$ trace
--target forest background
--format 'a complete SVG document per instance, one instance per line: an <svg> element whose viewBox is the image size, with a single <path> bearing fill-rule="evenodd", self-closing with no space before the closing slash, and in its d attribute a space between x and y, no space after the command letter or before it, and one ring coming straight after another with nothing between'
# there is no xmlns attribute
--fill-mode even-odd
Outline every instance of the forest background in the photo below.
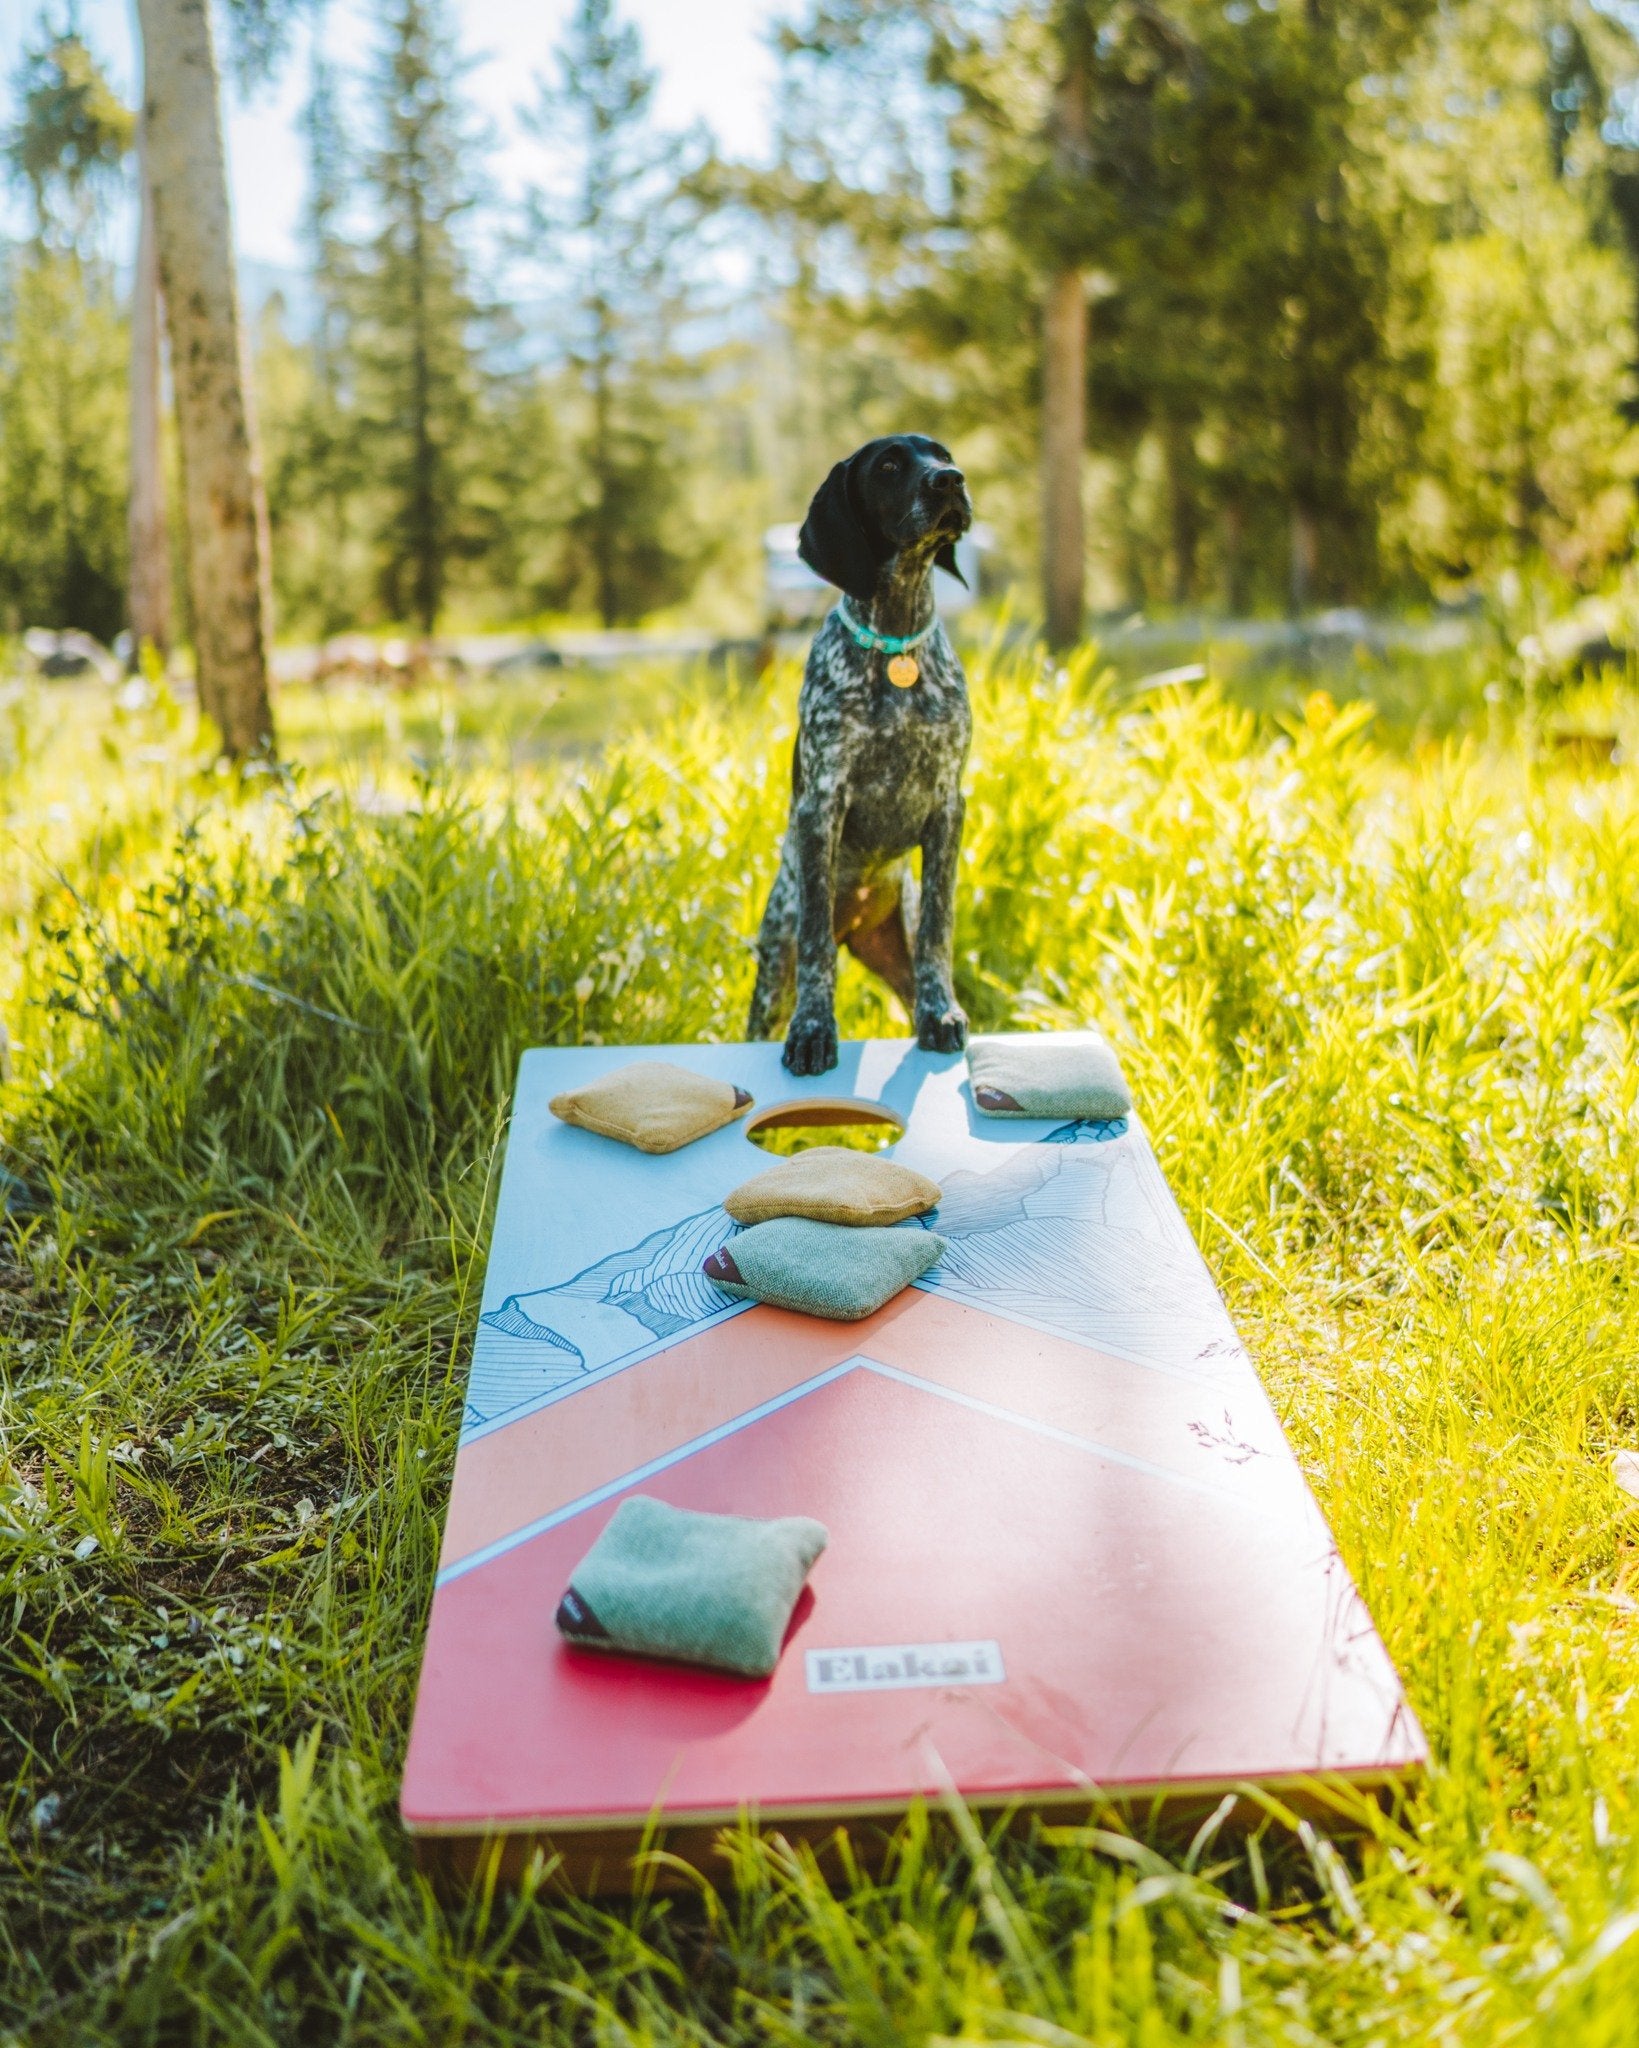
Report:
<svg viewBox="0 0 1639 2048"><path fill-rule="evenodd" d="M385 0L373 63L355 75L315 61L305 118L307 290L255 308L251 325L280 637L309 640L348 629L664 619L741 632L757 623L763 528L799 515L830 461L872 432L923 427L955 443L997 544L988 575L1036 609L1055 441L1073 437L1091 610L1217 607L1232 612L1462 602L1524 573L1566 594L1610 586L1631 557L1639 452L1634 377L1639 276L1639 7L1516 0L1127 0L1065 10L1026 0L799 0L781 28L770 162L725 162L704 133L664 130L641 44L606 0L580 0L551 66L518 96L539 172L525 200L502 202L486 179L487 139L465 101L457 19L433 0ZM110 640L128 618L130 251L115 245L134 129L71 15L43 16L4 109L5 164L27 202L31 231L0 255L0 629L77 626ZM1069 291L1084 327L1070 390L1051 360ZM237 61L268 66L280 53L240 34Z"/></svg>

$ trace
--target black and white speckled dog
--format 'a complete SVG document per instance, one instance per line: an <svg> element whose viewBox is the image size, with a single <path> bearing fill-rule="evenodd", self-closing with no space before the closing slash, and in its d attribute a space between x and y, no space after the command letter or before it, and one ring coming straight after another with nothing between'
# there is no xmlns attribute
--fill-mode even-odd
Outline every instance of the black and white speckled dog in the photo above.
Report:
<svg viewBox="0 0 1639 2048"><path fill-rule="evenodd" d="M952 991L952 951L957 863L963 819L961 779L972 730L965 676L934 609L932 573L936 565L959 577L953 545L972 520L964 477L943 445L919 434L871 441L831 471L810 505L798 545L803 561L845 593L814 638L800 695L791 807L779 868L762 921L748 1035L768 1037L789 1000L794 968L795 1003L782 1060L793 1074L820 1074L836 1065L835 978L838 942L891 985L912 1016L921 1047L952 1052L965 1045L967 1020ZM920 888L909 867L910 850L921 850Z"/></svg>

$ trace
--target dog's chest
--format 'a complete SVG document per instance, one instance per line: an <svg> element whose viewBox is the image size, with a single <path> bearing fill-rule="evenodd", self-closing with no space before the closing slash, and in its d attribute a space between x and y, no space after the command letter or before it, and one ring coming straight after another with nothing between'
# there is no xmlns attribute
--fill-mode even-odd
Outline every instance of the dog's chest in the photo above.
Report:
<svg viewBox="0 0 1639 2048"><path fill-rule="evenodd" d="M917 682L901 689L886 680L883 658L860 654L841 636L822 635L815 647L801 707L803 778L831 784L843 803L845 840L861 851L900 851L916 842L931 811L954 798L970 739L971 719L962 667L942 637L928 647Z"/></svg>
<svg viewBox="0 0 1639 2048"><path fill-rule="evenodd" d="M928 707L894 708L849 760L845 780L846 802L843 836L862 850L900 850L916 842L930 813L949 801L959 779L967 742L966 723L948 710L935 719L926 715Z"/></svg>

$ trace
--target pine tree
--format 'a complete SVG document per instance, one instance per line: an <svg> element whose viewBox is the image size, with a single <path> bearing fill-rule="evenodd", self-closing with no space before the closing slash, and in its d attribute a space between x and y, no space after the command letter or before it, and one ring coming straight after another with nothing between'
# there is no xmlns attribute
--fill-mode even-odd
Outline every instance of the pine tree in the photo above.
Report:
<svg viewBox="0 0 1639 2048"><path fill-rule="evenodd" d="M645 65L638 31L616 19L611 0L579 0L558 53L558 83L542 81L530 125L550 153L551 177L533 194L532 217L561 295L580 418L574 453L579 474L575 508L565 524L565 586L585 591L606 626L632 619L687 594L701 567L705 550L691 527L686 490L686 392L691 370L676 344L689 299L684 264L699 222L685 191L685 178L702 149L694 138L668 135L653 125L654 73Z"/></svg>
<svg viewBox="0 0 1639 2048"><path fill-rule="evenodd" d="M4 139L5 166L30 195L34 234L0 275L0 615L11 623L77 626L111 640L125 612L125 427L121 392L125 339L99 234L103 199L118 181L133 137L133 117L113 93L87 43L73 30L48 35L25 53L15 81L20 113Z"/></svg>
<svg viewBox="0 0 1639 2048"><path fill-rule="evenodd" d="M830 239L828 298L843 318L890 336L943 402L942 432L978 429L983 502L994 507L1027 453L1022 424L1038 424L1044 609L1049 639L1063 645L1081 630L1086 450L1101 456L1105 554L1123 555L1129 597L1188 600L1209 576L1210 513L1219 514L1218 570L1237 596L1366 594L1379 577L1376 493L1415 456L1418 352L1402 331L1421 243L1407 238L1364 132L1389 117L1397 67L1410 67L1432 0L1267 0L1009 0L984 8L938 0L815 0L783 41L795 126L777 176L763 183L767 211ZM934 137L896 159L889 144L920 129Z"/></svg>
<svg viewBox="0 0 1639 2048"><path fill-rule="evenodd" d="M377 220L352 296L359 381L361 446L381 511L375 527L383 598L392 616L412 619L430 635L444 604L452 564L483 544L475 487L482 423L482 369L476 345L480 311L472 296L461 228L477 197L471 166L472 147L455 89L461 66L439 0L399 0L388 14L371 81L378 130L362 179Z"/></svg>
<svg viewBox="0 0 1639 2048"><path fill-rule="evenodd" d="M1039 549L1046 637L1060 648L1080 638L1085 605L1086 451L1099 345L1089 302L1143 267L1138 251L1160 233L1177 200L1171 145L1178 105L1198 89L1199 56L1188 1L1063 0L982 8L946 7L937 0L815 0L804 27L785 38L788 61L805 76L837 64L864 80L892 59L891 75L863 94L848 133L820 128L832 110L797 110L791 199L813 211L801 188L817 164L842 188L833 205L836 226L861 245L866 292L846 277L840 288L869 319L894 326L932 369L959 351L991 386L989 407L949 405L939 430L955 435L962 412L1003 423L1015 472L1026 449L1015 422L1032 424L1039 489ZM897 164L885 144L898 132Z"/></svg>
<svg viewBox="0 0 1639 2048"><path fill-rule="evenodd" d="M9 278L0 279L0 624L78 627L110 641L125 618L126 496L125 335L108 277L65 253L48 251L13 263Z"/></svg>
<svg viewBox="0 0 1639 2048"><path fill-rule="evenodd" d="M134 117L116 96L82 35L71 29L48 37L25 53L13 85L20 105L19 117L7 135L4 150L14 175L27 185L35 218L36 246L85 255L104 197L118 177L134 136Z"/></svg>
<svg viewBox="0 0 1639 2048"><path fill-rule="evenodd" d="M348 296L353 277L352 252L343 230L347 184L352 167L352 154L347 143L335 75L321 52L315 50L311 66L309 96L301 117L301 130L307 147L308 187L301 228L317 303L312 349L316 380L328 406L341 409L347 366L348 332Z"/></svg>
<svg viewBox="0 0 1639 2048"><path fill-rule="evenodd" d="M308 181L301 234L316 306L312 330L301 342L288 337L280 324L265 327L258 356L269 457L269 502L277 545L275 562L282 605L327 635L357 624L369 608L371 539L366 529L366 469L356 409L353 319L359 284L359 266L347 233L349 186L354 167L335 73L319 51L314 51L309 95L299 121L307 152Z"/></svg>

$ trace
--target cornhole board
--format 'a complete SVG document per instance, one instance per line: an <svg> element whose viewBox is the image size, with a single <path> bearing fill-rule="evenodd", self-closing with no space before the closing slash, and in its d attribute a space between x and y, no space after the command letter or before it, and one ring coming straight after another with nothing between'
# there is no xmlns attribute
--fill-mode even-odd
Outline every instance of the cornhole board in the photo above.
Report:
<svg viewBox="0 0 1639 2048"><path fill-rule="evenodd" d="M965 1060L876 1039L843 1045L839 1068L813 1081L784 1073L778 1044L530 1050L522 1060L402 1793L402 1814L427 1863L467 1871L499 1836L505 1869L547 1845L581 1885L620 1890L647 1829L697 1859L739 1817L809 1836L956 1791L977 1808L1086 1809L1096 1798L1213 1800L1248 1781L1290 1792L1326 1778L1383 1788L1422 1763L1425 1743L1391 1666L1136 1117L1111 1123L985 1119L973 1109ZM746 1128L783 1104L841 1099L884 1105L905 1127L891 1154L940 1183L941 1263L867 1321L841 1324L735 1300L706 1279L701 1262L736 1231L722 1197L771 1161ZM552 1620L573 1568L629 1492L690 1508L750 1516L815 1515L831 1531L771 1681L756 1682L570 1648ZM675 1153L654 1157L554 1120L548 1098L638 1057L667 1058L751 1090L748 1117Z"/></svg>

